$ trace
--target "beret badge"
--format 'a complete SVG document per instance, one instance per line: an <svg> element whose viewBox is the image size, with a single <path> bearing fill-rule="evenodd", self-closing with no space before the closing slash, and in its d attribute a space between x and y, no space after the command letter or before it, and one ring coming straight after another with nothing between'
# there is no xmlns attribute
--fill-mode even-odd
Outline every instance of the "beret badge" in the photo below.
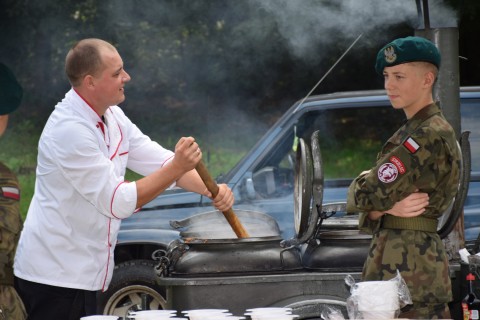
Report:
<svg viewBox="0 0 480 320"><path fill-rule="evenodd" d="M397 56L396 54L393 46L388 46L384 51L385 61L390 64L394 62L397 58Z"/></svg>

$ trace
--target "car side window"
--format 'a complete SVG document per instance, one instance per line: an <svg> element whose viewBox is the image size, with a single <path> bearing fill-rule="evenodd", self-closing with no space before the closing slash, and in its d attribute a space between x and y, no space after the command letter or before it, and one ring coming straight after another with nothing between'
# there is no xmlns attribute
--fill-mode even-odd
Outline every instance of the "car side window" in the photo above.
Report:
<svg viewBox="0 0 480 320"><path fill-rule="evenodd" d="M361 172L373 166L377 155L383 144L405 120L403 114L389 105L381 106L363 106L353 107L349 106L331 107L323 109L309 111L302 115L295 124L288 128L281 140L261 162L252 170L253 174L252 180L258 198L262 199L289 196L293 195L295 150L295 136L302 138L309 144L312 132L319 130L320 144L323 159L325 180L350 180Z"/></svg>
<svg viewBox="0 0 480 320"><path fill-rule="evenodd" d="M271 152L263 158L263 159L252 172L252 179L257 199L265 199L278 198L288 196L293 193L294 169L295 154L292 150L293 141L294 137L292 133L287 133L287 135L281 139L280 143L277 144L271 148Z"/></svg>
<svg viewBox="0 0 480 320"><path fill-rule="evenodd" d="M374 107L368 106L353 107L323 110L313 115L314 120L308 134L318 129L323 162L325 179L351 179L355 177L362 171L371 168L375 163L377 154L386 141L402 124L405 120L404 114L388 105Z"/></svg>

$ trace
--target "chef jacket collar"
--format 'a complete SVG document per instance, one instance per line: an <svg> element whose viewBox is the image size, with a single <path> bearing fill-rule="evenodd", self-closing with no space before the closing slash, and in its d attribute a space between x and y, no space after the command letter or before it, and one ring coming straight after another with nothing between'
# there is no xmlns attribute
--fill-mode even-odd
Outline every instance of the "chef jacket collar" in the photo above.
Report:
<svg viewBox="0 0 480 320"><path fill-rule="evenodd" d="M76 93L76 94L90 109L96 115L92 120L96 121L97 122L105 123L104 119L106 119L101 115L99 115L88 101L74 88L71 89Z"/></svg>

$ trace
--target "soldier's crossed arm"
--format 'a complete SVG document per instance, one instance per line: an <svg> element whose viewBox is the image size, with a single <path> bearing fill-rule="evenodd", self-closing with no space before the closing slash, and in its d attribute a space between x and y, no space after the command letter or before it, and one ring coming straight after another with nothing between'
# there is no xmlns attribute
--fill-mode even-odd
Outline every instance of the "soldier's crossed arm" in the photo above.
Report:
<svg viewBox="0 0 480 320"><path fill-rule="evenodd" d="M376 166L367 173L358 177L353 183L349 191L350 202L354 201L356 208L360 211L386 211L394 206L393 205L418 189L418 191L428 193L434 190L439 177L446 168L446 154L443 140L436 132L427 127L421 127L397 146L378 160Z"/></svg>

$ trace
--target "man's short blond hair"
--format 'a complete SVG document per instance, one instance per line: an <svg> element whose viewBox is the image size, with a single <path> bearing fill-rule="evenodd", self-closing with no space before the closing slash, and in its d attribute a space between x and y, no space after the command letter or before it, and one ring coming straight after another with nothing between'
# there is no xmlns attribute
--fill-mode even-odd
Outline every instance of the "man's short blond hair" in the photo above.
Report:
<svg viewBox="0 0 480 320"><path fill-rule="evenodd" d="M100 39L90 38L81 40L74 44L67 54L65 62L65 72L72 86L75 87L79 86L86 75L96 76L103 71L104 65L102 60L101 51L105 49L116 51L115 47L109 43Z"/></svg>
<svg viewBox="0 0 480 320"><path fill-rule="evenodd" d="M427 62L418 61L414 62L411 62L412 65L423 68L426 72L432 72L434 76L434 81L436 81L438 76L439 71L437 67L431 63Z"/></svg>

